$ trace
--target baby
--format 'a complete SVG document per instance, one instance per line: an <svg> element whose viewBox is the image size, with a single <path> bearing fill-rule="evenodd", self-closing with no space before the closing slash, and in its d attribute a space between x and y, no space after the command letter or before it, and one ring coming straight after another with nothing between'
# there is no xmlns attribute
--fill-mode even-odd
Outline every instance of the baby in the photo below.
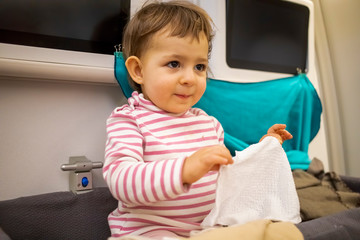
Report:
<svg viewBox="0 0 360 240"><path fill-rule="evenodd" d="M224 132L220 123L200 109L192 108L201 98L206 88L208 64L213 36L212 21L206 12L196 5L183 1L146 3L134 16L125 28L123 44L123 52L132 87L135 89L127 104L115 109L107 121L107 139L103 175L114 197L119 200L118 208L107 217L113 238L128 235L139 235L157 239L164 237L188 237L191 230L201 230L200 224L214 206L216 185L219 166L233 163L232 155L224 145ZM269 129L268 134L277 138L280 143L292 137L283 124L276 124Z"/></svg>

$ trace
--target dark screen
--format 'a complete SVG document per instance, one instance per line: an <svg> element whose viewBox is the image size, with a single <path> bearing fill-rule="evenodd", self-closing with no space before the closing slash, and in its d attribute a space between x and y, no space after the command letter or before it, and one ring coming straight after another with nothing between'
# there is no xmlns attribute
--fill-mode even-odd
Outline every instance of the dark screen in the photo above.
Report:
<svg viewBox="0 0 360 240"><path fill-rule="evenodd" d="M123 29L130 15L130 0L0 0L0 42L32 46L98 53L112 54L114 51L114 45L121 43Z"/></svg>
<svg viewBox="0 0 360 240"><path fill-rule="evenodd" d="M266 71L296 74L299 67L303 72L306 68L308 43L308 31L309 9L305 6L285 1L275 0L227 0L226 37L226 47L227 63L230 67Z"/></svg>

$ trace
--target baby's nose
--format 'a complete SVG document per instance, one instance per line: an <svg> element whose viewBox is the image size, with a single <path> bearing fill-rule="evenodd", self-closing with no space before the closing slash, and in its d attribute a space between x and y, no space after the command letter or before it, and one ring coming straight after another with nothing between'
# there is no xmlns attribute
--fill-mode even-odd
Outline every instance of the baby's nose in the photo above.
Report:
<svg viewBox="0 0 360 240"><path fill-rule="evenodd" d="M185 70L181 78L180 82L181 84L192 85L195 83L196 79L196 75L194 69L189 69Z"/></svg>

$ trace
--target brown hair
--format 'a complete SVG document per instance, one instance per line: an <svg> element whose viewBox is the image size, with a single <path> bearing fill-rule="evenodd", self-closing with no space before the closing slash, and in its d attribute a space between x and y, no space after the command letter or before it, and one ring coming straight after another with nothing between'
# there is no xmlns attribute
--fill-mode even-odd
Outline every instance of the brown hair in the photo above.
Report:
<svg viewBox="0 0 360 240"><path fill-rule="evenodd" d="M207 38L209 47L208 54L210 58L211 48L211 43L213 36L212 21L206 11L196 5L186 1L170 1L166 2L152 1L148 1L143 6L133 17L127 25L126 25L123 37L123 53L125 60L130 56L134 56L141 57L148 45L152 36L156 33L166 28L170 31L170 36L181 37L190 36L199 40L199 36L200 32L203 32ZM141 92L140 86L132 80L129 75L130 84L134 90Z"/></svg>

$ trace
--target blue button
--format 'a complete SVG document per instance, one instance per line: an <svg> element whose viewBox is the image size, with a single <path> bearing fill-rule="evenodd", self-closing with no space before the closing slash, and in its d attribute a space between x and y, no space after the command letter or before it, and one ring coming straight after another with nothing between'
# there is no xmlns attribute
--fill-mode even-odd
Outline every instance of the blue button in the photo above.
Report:
<svg viewBox="0 0 360 240"><path fill-rule="evenodd" d="M84 187L88 186L89 182L88 178L87 177L83 177L81 181L83 187Z"/></svg>

